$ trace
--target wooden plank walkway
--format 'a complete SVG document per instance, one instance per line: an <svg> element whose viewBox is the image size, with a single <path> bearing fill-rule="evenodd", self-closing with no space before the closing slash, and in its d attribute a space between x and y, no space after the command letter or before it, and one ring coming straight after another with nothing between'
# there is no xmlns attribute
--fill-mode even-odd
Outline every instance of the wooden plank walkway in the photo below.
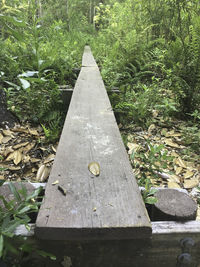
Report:
<svg viewBox="0 0 200 267"><path fill-rule="evenodd" d="M150 221L137 184L132 171L121 137L99 70L93 57L90 49L87 45L83 54L82 67L76 84L63 130L57 151L56 157L48 183L46 188L44 201L41 207L36 223L36 236L41 239L62 240L100 240L129 239L141 239L150 237L152 231ZM100 175L96 177L89 172L88 165L94 161L99 163L100 167ZM66 196L59 190L58 185L63 187L66 191ZM60 181L57 185L52 185L56 180Z"/></svg>

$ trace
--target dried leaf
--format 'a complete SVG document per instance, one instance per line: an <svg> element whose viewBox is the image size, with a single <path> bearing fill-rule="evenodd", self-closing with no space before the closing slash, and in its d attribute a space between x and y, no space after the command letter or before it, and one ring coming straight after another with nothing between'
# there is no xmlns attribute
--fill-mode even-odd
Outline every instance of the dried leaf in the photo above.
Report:
<svg viewBox="0 0 200 267"><path fill-rule="evenodd" d="M100 167L99 163L95 162L91 162L88 166L89 171L94 175L97 176L101 175L100 174Z"/></svg>
<svg viewBox="0 0 200 267"><path fill-rule="evenodd" d="M15 151L9 154L9 156L4 160L6 161L10 161L14 159L15 157Z"/></svg>
<svg viewBox="0 0 200 267"><path fill-rule="evenodd" d="M139 150L140 147L141 146L135 143L131 143L129 142L128 141L127 146L129 149L128 153L130 156L133 152L134 150L135 152Z"/></svg>
<svg viewBox="0 0 200 267"><path fill-rule="evenodd" d="M0 180L5 180L5 177L2 175L0 175Z"/></svg>
<svg viewBox="0 0 200 267"><path fill-rule="evenodd" d="M29 160L33 163L40 162L42 160L37 158L36 158L32 158Z"/></svg>
<svg viewBox="0 0 200 267"><path fill-rule="evenodd" d="M28 128L28 130L30 134L35 136L39 136L39 134L36 129L32 129Z"/></svg>
<svg viewBox="0 0 200 267"><path fill-rule="evenodd" d="M27 145L28 144L30 143L28 142L22 142L24 143L20 143L13 146L13 149L18 149Z"/></svg>
<svg viewBox="0 0 200 267"><path fill-rule="evenodd" d="M177 160L176 159L176 164L181 167L186 168L187 168L186 164L179 156Z"/></svg>
<svg viewBox="0 0 200 267"><path fill-rule="evenodd" d="M28 163L30 160L30 156L28 155L24 155L23 160L24 163Z"/></svg>
<svg viewBox="0 0 200 267"><path fill-rule="evenodd" d="M148 133L151 134L154 129L156 128L155 124L151 124L148 129Z"/></svg>
<svg viewBox="0 0 200 267"><path fill-rule="evenodd" d="M188 189L193 188L197 186L198 186L199 182L199 179L197 177L193 177L195 178L185 180L184 183L184 188Z"/></svg>
<svg viewBox="0 0 200 267"><path fill-rule="evenodd" d="M2 153L4 157L7 157L7 155L13 152L14 152L14 151L10 145L9 147L5 147L7 148L2 152L4 153Z"/></svg>
<svg viewBox="0 0 200 267"><path fill-rule="evenodd" d="M14 133L9 130L3 130L4 137L5 136L9 136L14 137L13 134Z"/></svg>
<svg viewBox="0 0 200 267"><path fill-rule="evenodd" d="M175 143L170 139L165 139L164 141L166 144L167 145L171 147L178 148L179 148L179 145Z"/></svg>
<svg viewBox="0 0 200 267"><path fill-rule="evenodd" d="M5 144L9 142L12 138L11 136L5 136L7 137L3 137L1 141L2 144Z"/></svg>
<svg viewBox="0 0 200 267"><path fill-rule="evenodd" d="M52 154L48 155L48 157L44 160L44 164L48 163L54 160L55 156L55 154Z"/></svg>
<svg viewBox="0 0 200 267"><path fill-rule="evenodd" d="M27 154L33 147L34 149L35 144L34 141L33 143L29 143L28 145L23 148L24 155L25 154Z"/></svg>
<svg viewBox="0 0 200 267"><path fill-rule="evenodd" d="M21 162L22 158L22 153L18 150L14 152L14 160L13 160L15 165L17 165Z"/></svg>
<svg viewBox="0 0 200 267"><path fill-rule="evenodd" d="M3 136L0 132L0 144L1 144L3 137Z"/></svg>
<svg viewBox="0 0 200 267"><path fill-rule="evenodd" d="M42 182L46 181L47 177L48 178L50 171L50 169L44 165L40 166L40 167L37 172L36 179L37 181Z"/></svg>
<svg viewBox="0 0 200 267"><path fill-rule="evenodd" d="M55 185L59 183L59 180L57 180L53 182L52 185Z"/></svg>
<svg viewBox="0 0 200 267"><path fill-rule="evenodd" d="M188 170L187 171L184 175L184 178L187 179L193 176L194 174L194 173Z"/></svg>
<svg viewBox="0 0 200 267"><path fill-rule="evenodd" d="M170 177L168 181L171 182L175 182L179 184L180 182L180 177L176 175L170 175Z"/></svg>
<svg viewBox="0 0 200 267"><path fill-rule="evenodd" d="M19 166L9 166L7 167L9 170L16 171L21 169L21 167Z"/></svg>
<svg viewBox="0 0 200 267"><path fill-rule="evenodd" d="M12 128L13 132L18 132L27 133L28 135L29 132L27 128L23 127L18 127L13 129Z"/></svg>
<svg viewBox="0 0 200 267"><path fill-rule="evenodd" d="M174 151L172 151L171 153L171 157L172 155L173 157L178 158L180 156Z"/></svg>
<svg viewBox="0 0 200 267"><path fill-rule="evenodd" d="M174 170L176 171L176 175L178 175L182 172L183 168L182 167L178 167Z"/></svg>
<svg viewBox="0 0 200 267"><path fill-rule="evenodd" d="M56 153L57 150L56 149L53 145L52 147L52 150Z"/></svg>
<svg viewBox="0 0 200 267"><path fill-rule="evenodd" d="M178 183L174 182L170 182L172 181L168 182L168 188L180 188L180 185L179 187Z"/></svg>

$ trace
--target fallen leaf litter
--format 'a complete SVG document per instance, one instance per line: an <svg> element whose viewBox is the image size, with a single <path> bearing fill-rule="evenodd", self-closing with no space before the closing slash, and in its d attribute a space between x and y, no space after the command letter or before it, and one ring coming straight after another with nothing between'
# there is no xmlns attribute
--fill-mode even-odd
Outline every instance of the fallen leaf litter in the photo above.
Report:
<svg viewBox="0 0 200 267"><path fill-rule="evenodd" d="M27 123L23 125L17 125L11 129L0 129L0 179L10 181L23 181L27 180L33 182L45 182L48 178L55 156L57 144L47 144L45 141L45 136L43 130L41 126L33 127Z"/></svg>

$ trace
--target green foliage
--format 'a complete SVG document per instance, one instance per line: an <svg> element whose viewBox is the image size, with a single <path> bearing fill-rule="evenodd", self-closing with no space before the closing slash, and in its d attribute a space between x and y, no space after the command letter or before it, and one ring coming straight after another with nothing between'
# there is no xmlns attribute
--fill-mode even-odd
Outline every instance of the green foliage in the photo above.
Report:
<svg viewBox="0 0 200 267"><path fill-rule="evenodd" d="M1 194L0 199L1 203L0 210L0 258L4 260L5 263L9 264L9 266L21 266L25 259L24 255L28 254L31 258L31 253L38 249L31 244L28 244L25 237L21 236L15 236L15 232L16 228L20 225L25 225L28 230L30 230L28 224L31 220L31 215L37 212L41 203L40 200L40 195L42 188L37 188L32 194L28 194L26 187L21 184L21 189L17 190L11 181L8 185L13 195L13 200L7 201ZM49 257L53 258L53 256L47 253ZM1 181L1 186L3 183Z"/></svg>
<svg viewBox="0 0 200 267"><path fill-rule="evenodd" d="M133 163L133 167L137 170L139 167L140 172L137 178L140 186L145 186L146 180L153 179L157 179L158 175L158 173L160 173L166 169L167 169L167 166L168 162L172 162L173 161L173 157L169 156L167 150L166 151L164 145L153 145L148 141L147 141L145 149L138 152L133 152L131 156L131 159Z"/></svg>
<svg viewBox="0 0 200 267"><path fill-rule="evenodd" d="M200 108L199 70L200 49L199 44L200 29L199 8L198 1L166 1L154 0L137 2L137 1L126 0L121 3L121 1L111 1L110 7L106 9L106 4L102 6L97 14L97 22L102 20L97 38L93 41L92 46L102 68L102 75L108 88L119 87L124 95L119 104L113 103L115 108L122 113L129 122L131 117L134 118L134 122L143 122L151 120L151 114L153 109L157 109L166 118L170 116L177 116L183 118L191 118L190 115ZM142 110L141 115L137 110L137 102ZM144 93L144 87L148 88L148 93ZM152 101L152 94L157 98ZM142 100L144 103L144 109L142 109ZM145 98L151 99L149 103ZM132 99L129 102L130 94Z"/></svg>
<svg viewBox="0 0 200 267"><path fill-rule="evenodd" d="M198 124L194 124L193 126L186 127L182 127L183 139L183 141L185 145L190 147L190 150L192 150L196 152L197 153L199 153L200 139L200 129Z"/></svg>
<svg viewBox="0 0 200 267"><path fill-rule="evenodd" d="M152 185L149 179L146 179L145 184L144 190L143 188L141 192L142 194L143 200L145 204L153 205L154 204L157 202L157 198L153 195L157 192L157 189L152 188Z"/></svg>
<svg viewBox="0 0 200 267"><path fill-rule="evenodd" d="M7 94L7 98L8 108L17 115L20 120L28 120L34 123L42 123L51 131L48 140L52 141L58 138L64 119L64 109L58 87L60 85L67 84L73 87L77 76L73 68L79 68L84 45L88 39L87 33L81 33L77 31L66 32L66 24L60 20L53 22L50 26L45 24L45 17L41 18L38 15L38 8L35 1L29 1L29 4L22 3L23 8L15 6L16 13L15 17L11 11L7 14L4 8L0 17L3 27L3 33L0 42L0 70L1 76L0 87L4 88Z"/></svg>

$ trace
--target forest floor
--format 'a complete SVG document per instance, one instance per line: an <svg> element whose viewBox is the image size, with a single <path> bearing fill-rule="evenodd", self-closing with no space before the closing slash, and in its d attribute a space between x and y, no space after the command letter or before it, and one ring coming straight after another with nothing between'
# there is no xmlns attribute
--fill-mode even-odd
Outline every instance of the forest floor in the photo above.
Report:
<svg viewBox="0 0 200 267"><path fill-rule="evenodd" d="M198 202L200 195L199 185L200 179L200 170L199 153L191 149L190 145L185 146L185 130L187 126L186 122L173 120L167 128L160 118L155 124L151 124L147 130L134 125L125 126L119 125L120 131L123 137L125 136L125 145L133 167L133 171L138 180L148 178L154 187L179 188L186 189L192 198ZM6 129L0 128L0 180L17 181L45 182L48 178L55 156L58 143L45 143L45 135L41 126L33 127L27 123L22 124L16 124L15 127ZM200 220L200 211L199 209L197 219Z"/></svg>

